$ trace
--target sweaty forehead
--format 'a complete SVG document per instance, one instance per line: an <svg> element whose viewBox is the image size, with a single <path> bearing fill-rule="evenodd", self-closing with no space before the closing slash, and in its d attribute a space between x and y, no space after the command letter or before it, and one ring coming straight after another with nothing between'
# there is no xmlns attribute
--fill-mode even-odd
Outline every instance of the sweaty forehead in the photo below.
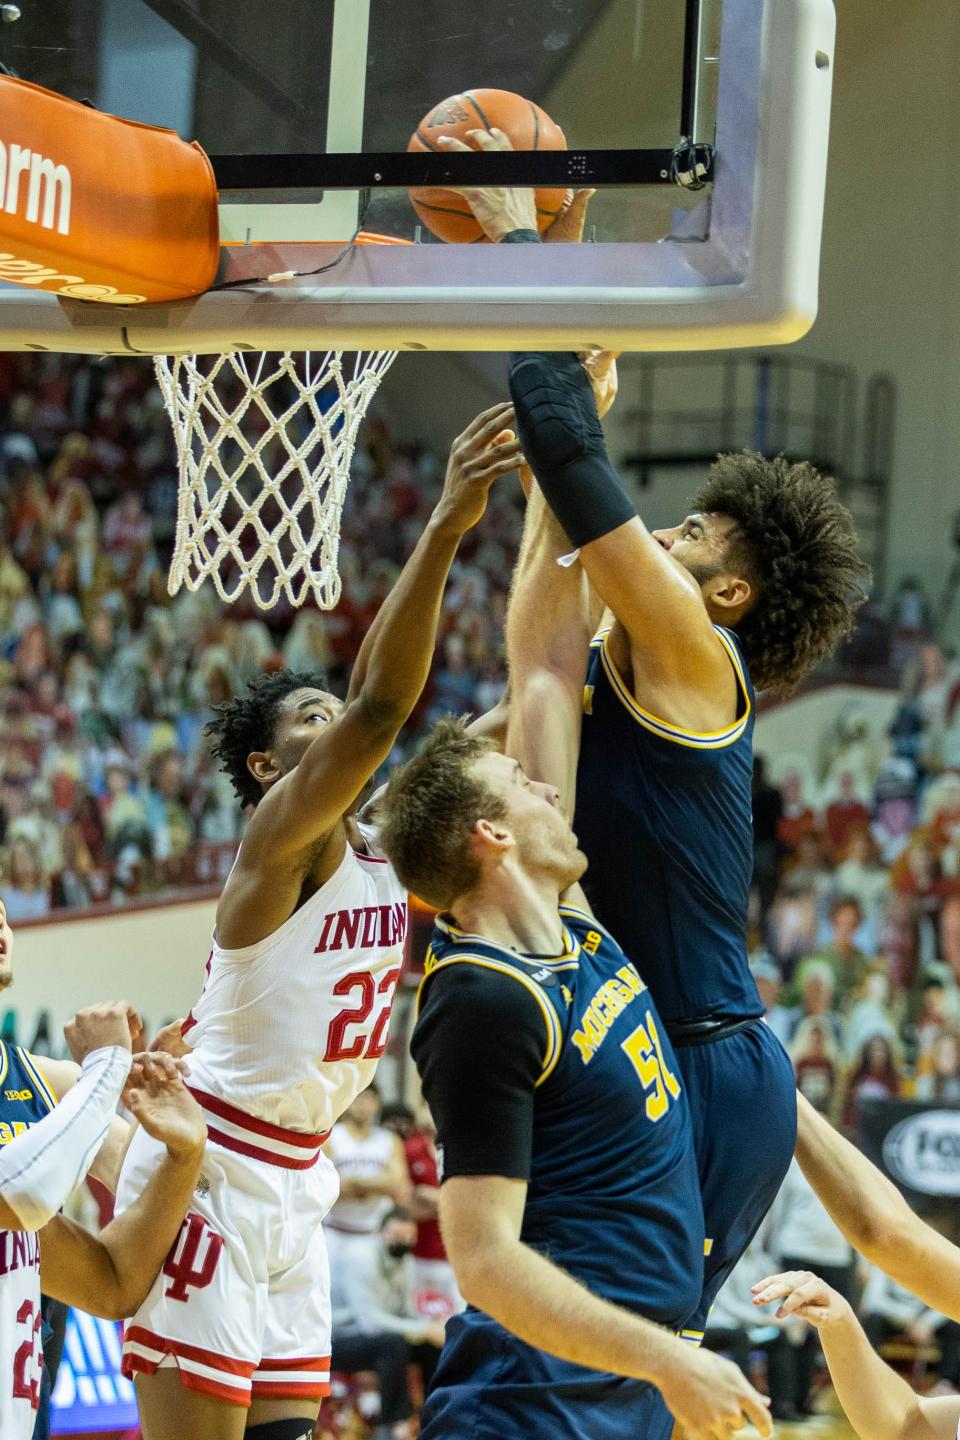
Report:
<svg viewBox="0 0 960 1440"><path fill-rule="evenodd" d="M491 784L498 789L508 785L517 772L517 761L497 750L490 750L479 757L474 763L474 769L486 783Z"/></svg>
<svg viewBox="0 0 960 1440"><path fill-rule="evenodd" d="M297 712L307 708L311 705L321 704L325 706L337 704L336 697L320 689L306 687L291 692L285 697L281 705L281 709L286 712Z"/></svg>

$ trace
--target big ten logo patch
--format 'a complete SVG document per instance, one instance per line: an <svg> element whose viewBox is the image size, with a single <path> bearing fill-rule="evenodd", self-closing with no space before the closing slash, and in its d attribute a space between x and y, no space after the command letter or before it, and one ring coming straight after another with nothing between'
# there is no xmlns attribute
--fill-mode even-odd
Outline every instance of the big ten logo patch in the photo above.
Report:
<svg viewBox="0 0 960 1440"><path fill-rule="evenodd" d="M4 1100L11 1102L28 1101L33 1098L33 1092L28 1089L18 1090L10 1089L3 1092Z"/></svg>
<svg viewBox="0 0 960 1440"><path fill-rule="evenodd" d="M163 1273L173 1282L164 1292L165 1296L184 1302L189 1301L189 1289L203 1289L211 1284L222 1253L224 1242L222 1237L210 1227L204 1218L192 1211L185 1219L178 1236L163 1266Z"/></svg>
<svg viewBox="0 0 960 1440"><path fill-rule="evenodd" d="M602 935L594 930L590 930L581 942L582 948L592 955L596 953L602 941Z"/></svg>

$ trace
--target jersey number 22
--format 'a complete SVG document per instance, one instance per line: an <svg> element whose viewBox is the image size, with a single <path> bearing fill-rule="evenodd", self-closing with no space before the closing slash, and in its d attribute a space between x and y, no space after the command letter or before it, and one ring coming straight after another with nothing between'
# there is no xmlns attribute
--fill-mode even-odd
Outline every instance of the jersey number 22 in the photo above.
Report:
<svg viewBox="0 0 960 1440"><path fill-rule="evenodd" d="M352 972L338 980L333 988L334 994L343 997L350 996L356 1003L340 1011L330 1024L324 1058L326 1062L361 1059L377 1060L383 1055L386 1043L386 1029L390 1014L394 992L401 969L397 967L384 973L377 982L370 972ZM368 1034L365 1030L349 1038L347 1030L366 1025L379 998L381 1004L373 1027Z"/></svg>

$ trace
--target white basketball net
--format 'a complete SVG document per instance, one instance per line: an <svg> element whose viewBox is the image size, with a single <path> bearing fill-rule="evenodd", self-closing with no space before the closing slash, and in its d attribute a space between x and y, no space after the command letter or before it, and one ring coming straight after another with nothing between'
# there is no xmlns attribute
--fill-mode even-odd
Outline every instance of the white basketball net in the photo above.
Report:
<svg viewBox="0 0 960 1440"><path fill-rule="evenodd" d="M311 594L321 609L333 609L341 595L338 561L341 515L358 431L370 401L397 352L249 355L239 352L215 356L156 356L156 375L175 434L179 464L178 518L168 588L173 595L184 585L194 591L209 575L220 597L230 605L248 588L262 608L274 607L282 593L297 607Z"/></svg>

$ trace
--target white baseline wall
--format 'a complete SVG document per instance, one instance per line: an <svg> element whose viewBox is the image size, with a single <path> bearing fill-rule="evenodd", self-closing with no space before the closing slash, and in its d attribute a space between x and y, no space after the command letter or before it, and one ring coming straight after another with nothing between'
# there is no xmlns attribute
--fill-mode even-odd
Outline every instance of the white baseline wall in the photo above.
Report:
<svg viewBox="0 0 960 1440"><path fill-rule="evenodd" d="M19 1042L29 1042L38 1011L49 1009L57 1033L77 1008L102 1000L127 1000L141 1012L153 1030L170 1017L185 1015L201 991L215 917L215 900L208 899L133 910L116 910L108 914L16 927L14 956L15 980L13 987L2 994L2 1008L15 1008L20 1018Z"/></svg>

